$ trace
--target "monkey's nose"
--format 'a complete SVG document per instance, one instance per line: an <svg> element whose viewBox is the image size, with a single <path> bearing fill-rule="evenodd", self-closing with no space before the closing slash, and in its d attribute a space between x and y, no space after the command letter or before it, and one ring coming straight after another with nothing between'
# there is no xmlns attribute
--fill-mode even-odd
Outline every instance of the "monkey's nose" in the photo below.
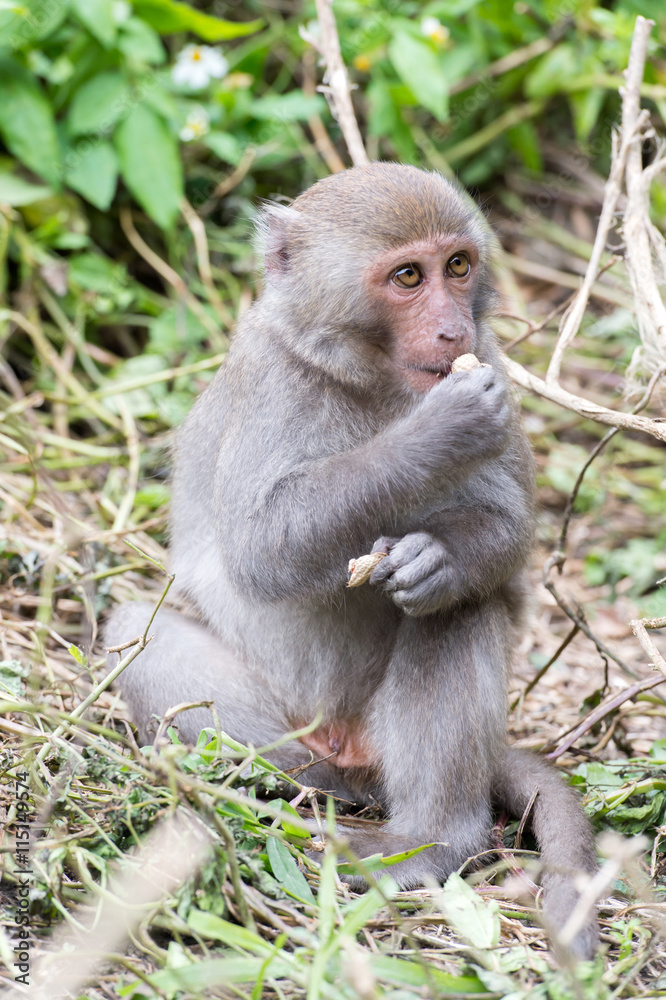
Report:
<svg viewBox="0 0 666 1000"><path fill-rule="evenodd" d="M459 339L459 333L454 330L450 329L443 329L438 332L436 336L438 340L453 341Z"/></svg>

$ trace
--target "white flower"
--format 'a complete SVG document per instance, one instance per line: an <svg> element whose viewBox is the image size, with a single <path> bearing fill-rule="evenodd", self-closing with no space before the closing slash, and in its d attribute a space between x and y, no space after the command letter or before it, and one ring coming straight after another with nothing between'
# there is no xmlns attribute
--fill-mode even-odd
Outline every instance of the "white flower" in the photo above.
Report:
<svg viewBox="0 0 666 1000"><path fill-rule="evenodd" d="M208 133L210 129L209 124L209 118L207 113L203 107L195 106L188 115L185 126L181 129L179 134L182 141L190 141L199 139Z"/></svg>
<svg viewBox="0 0 666 1000"><path fill-rule="evenodd" d="M172 70L172 79L178 86L186 86L193 90L200 90L205 88L212 78L222 79L228 72L228 62L218 50L210 46L189 44L178 54L175 66Z"/></svg>
<svg viewBox="0 0 666 1000"><path fill-rule="evenodd" d="M438 44L443 45L448 41L450 33L446 27L434 16L427 16L422 19L421 24L421 30L422 34Z"/></svg>

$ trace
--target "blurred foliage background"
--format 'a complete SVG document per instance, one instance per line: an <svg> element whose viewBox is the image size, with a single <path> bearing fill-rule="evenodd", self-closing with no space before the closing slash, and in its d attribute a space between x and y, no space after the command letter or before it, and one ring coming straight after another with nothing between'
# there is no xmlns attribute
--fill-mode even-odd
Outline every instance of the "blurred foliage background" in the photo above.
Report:
<svg viewBox="0 0 666 1000"><path fill-rule="evenodd" d="M315 93L317 69L312 48L300 37L299 29L316 30L313 5L289 3L185 3L167 0L2 0L0 7L0 259L5 303L42 311L56 328L72 322L85 342L108 349L119 357L101 372L85 352L79 360L92 380L144 372L199 357L236 308L252 262L246 237L259 198L294 194L347 158L323 95ZM544 0L511 4L498 0L443 0L433 3L366 0L340 0L335 6L344 57L358 86L356 106L371 156L435 167L485 194L517 171L540 177L544 170L544 145L578 146L603 176L608 168L611 126L618 118L620 73L626 65L635 15L652 7L663 39L666 17L658 2L623 0L601 5L585 0ZM206 304L203 316L165 300L162 284L137 256L120 229L119 212L132 204L144 238L186 279L192 292ZM217 296L200 282L183 197L205 220ZM152 391L132 399L133 410L170 423L183 413L177 396ZM660 114L666 115L666 61L655 59L649 63L643 94ZM31 360L17 341L8 347L13 365ZM664 189L656 186L655 211L662 218L666 210ZM336 146L318 152L322 124ZM224 198L224 177L237 171L233 188Z"/></svg>

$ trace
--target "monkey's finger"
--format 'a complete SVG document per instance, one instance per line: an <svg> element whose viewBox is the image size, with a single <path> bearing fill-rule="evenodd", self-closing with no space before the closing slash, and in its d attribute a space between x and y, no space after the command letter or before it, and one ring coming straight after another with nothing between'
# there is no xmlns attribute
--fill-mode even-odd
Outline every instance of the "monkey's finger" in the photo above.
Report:
<svg viewBox="0 0 666 1000"><path fill-rule="evenodd" d="M428 581L443 568L444 558L444 552L440 546L433 544L423 549L416 558L404 565L398 567L391 576L391 591L398 590L408 590Z"/></svg>
<svg viewBox="0 0 666 1000"><path fill-rule="evenodd" d="M386 536L380 536L374 544L371 550L371 554L373 554L380 551L388 554L400 540L400 536L396 537Z"/></svg>
<svg viewBox="0 0 666 1000"><path fill-rule="evenodd" d="M370 583L384 590L393 590L394 586L392 580L394 572L410 559L410 556L403 554L397 547L374 569L370 579Z"/></svg>
<svg viewBox="0 0 666 1000"><path fill-rule="evenodd" d="M397 571L411 563L425 550L437 544L431 535L422 531L406 535L394 544L388 556L377 569L371 578L371 583L378 585L391 580L390 586L385 585L384 589L391 590L395 589L391 577Z"/></svg>
<svg viewBox="0 0 666 1000"><path fill-rule="evenodd" d="M398 590L391 594L391 598L396 606L400 608L408 616L417 617L437 611L446 604L447 590L447 575L443 573L430 578L426 581L415 587L404 590Z"/></svg>
<svg viewBox="0 0 666 1000"><path fill-rule="evenodd" d="M391 553L373 570L369 580L370 584L374 586L381 586L392 574L396 567L396 564L391 562Z"/></svg>
<svg viewBox="0 0 666 1000"><path fill-rule="evenodd" d="M380 586L389 578L400 563L399 558L394 556L390 551L387 556L372 572L369 583L374 586Z"/></svg>
<svg viewBox="0 0 666 1000"><path fill-rule="evenodd" d="M496 372L492 367L481 366L467 373L467 376L470 382L476 381L481 383L486 391L492 390L495 386L500 385Z"/></svg>

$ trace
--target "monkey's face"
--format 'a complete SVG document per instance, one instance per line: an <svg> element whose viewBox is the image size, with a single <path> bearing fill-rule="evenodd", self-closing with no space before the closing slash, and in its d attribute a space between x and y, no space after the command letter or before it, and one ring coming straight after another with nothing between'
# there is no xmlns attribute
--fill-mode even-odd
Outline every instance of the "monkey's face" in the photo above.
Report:
<svg viewBox="0 0 666 1000"><path fill-rule="evenodd" d="M410 243L382 253L372 261L365 274L367 292L382 333L382 346L395 373L418 392L427 392L451 371L452 362L460 355L474 351L476 330L474 306L479 268L479 248L469 236L447 234L430 240Z"/></svg>

